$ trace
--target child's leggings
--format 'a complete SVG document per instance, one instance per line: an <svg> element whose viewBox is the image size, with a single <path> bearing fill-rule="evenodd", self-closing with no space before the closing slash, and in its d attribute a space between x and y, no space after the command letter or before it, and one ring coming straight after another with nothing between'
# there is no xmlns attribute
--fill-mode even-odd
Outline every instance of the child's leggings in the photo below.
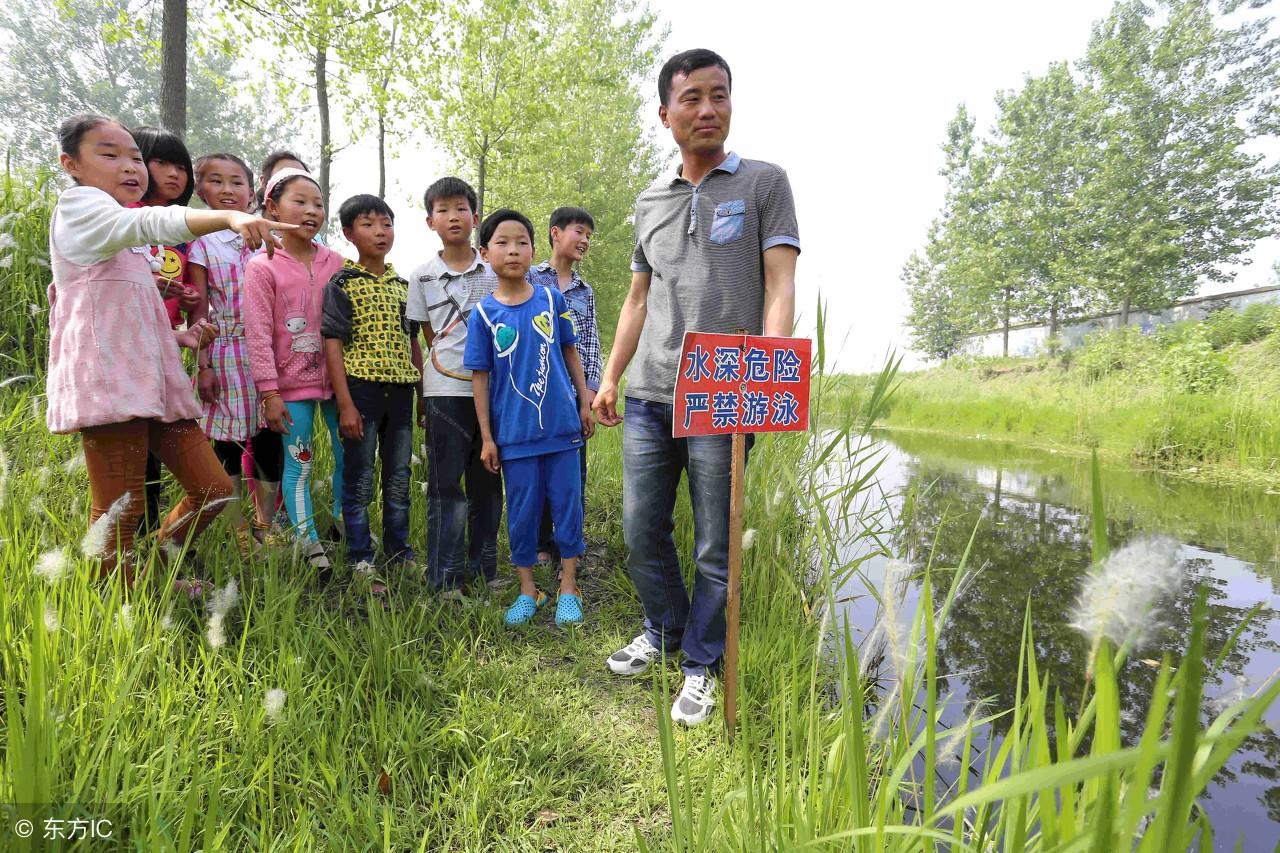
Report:
<svg viewBox="0 0 1280 853"><path fill-rule="evenodd" d="M281 488L284 504L296 535L314 542L318 541L312 505L310 472L314 461L314 442L315 415L318 408L329 431L334 462L334 468L331 482L332 514L335 519L341 518L341 501L343 470L343 446L338 430L337 405L331 398L323 401L309 400L285 402L286 409L292 421L290 431L282 437L285 452Z"/></svg>
<svg viewBox="0 0 1280 853"><path fill-rule="evenodd" d="M127 581L132 581L132 549L138 521L144 511L144 484L148 452L154 453L174 475L185 492L183 499L173 508L160 526L159 541L182 543L200 533L220 510L231 495L231 485L199 425L193 419L167 423L152 419L134 419L127 422L84 428L81 433L91 496L90 524L106 513L124 494L129 496L107 536L102 566L104 576L115 566L117 549L125 556L121 568Z"/></svg>

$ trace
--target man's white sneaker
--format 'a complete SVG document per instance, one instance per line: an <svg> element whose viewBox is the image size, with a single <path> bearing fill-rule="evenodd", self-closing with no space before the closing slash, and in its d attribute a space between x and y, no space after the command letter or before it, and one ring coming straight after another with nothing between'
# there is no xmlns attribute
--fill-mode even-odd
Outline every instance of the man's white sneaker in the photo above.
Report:
<svg viewBox="0 0 1280 853"><path fill-rule="evenodd" d="M654 660L658 659L663 653L648 640L646 635L643 633L634 638L632 642L609 657L606 662L611 671L617 674L626 675L638 675L646 671Z"/></svg>
<svg viewBox="0 0 1280 853"><path fill-rule="evenodd" d="M673 721L690 727L699 725L711 717L715 708L714 692L716 687L716 678L709 676L686 675L682 689L672 705L671 716Z"/></svg>

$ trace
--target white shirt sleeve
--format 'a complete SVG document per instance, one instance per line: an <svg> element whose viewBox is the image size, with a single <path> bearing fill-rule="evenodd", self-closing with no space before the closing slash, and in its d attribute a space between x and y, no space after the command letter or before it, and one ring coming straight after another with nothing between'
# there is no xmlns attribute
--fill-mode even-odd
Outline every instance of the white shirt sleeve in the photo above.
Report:
<svg viewBox="0 0 1280 853"><path fill-rule="evenodd" d="M111 196L99 188L76 186L62 193L56 206L53 241L59 253L74 264L88 265L108 259L123 249L148 245L173 245L191 241L196 237L186 224L186 206L125 208Z"/></svg>

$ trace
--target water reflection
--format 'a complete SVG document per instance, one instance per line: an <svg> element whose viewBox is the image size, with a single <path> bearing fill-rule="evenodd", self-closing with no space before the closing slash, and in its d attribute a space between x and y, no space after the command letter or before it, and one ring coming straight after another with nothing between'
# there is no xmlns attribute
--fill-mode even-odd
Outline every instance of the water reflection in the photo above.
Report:
<svg viewBox="0 0 1280 853"><path fill-rule="evenodd" d="M887 457L879 475L901 521L890 550L921 565L931 558L936 569L957 566L969 547L969 565L979 571L953 605L950 620L939 640L939 671L960 674L950 681L957 698L990 700L995 708L1008 708L1014 703L1024 611L1030 601L1038 663L1074 712L1083 693L1088 650L1082 636L1069 626L1071 609L1091 560L1088 466L1084 461L994 445L898 433L882 438ZM1116 546L1146 533L1177 537L1188 572L1185 589L1160 607L1160 625L1145 647L1136 650L1120 674L1126 742L1136 741L1157 672L1143 661L1178 655L1188 634L1197 585L1206 588L1210 610L1205 667L1210 668L1251 607L1261 603L1266 610L1246 626L1206 687L1205 720L1222 704L1257 687L1280 666L1280 625L1271 609L1280 603L1277 555L1280 497L1255 490L1210 488L1128 471L1103 472L1110 541ZM1269 730L1255 736L1219 777L1205 805L1227 850L1242 832L1248 849L1270 849L1280 837L1280 738ZM865 598L847 605L852 624L866 632L875 614ZM882 567L871 561L866 572L871 583L882 582ZM945 596L945 576L934 586L937 607ZM1280 729L1280 709L1272 708L1269 722Z"/></svg>

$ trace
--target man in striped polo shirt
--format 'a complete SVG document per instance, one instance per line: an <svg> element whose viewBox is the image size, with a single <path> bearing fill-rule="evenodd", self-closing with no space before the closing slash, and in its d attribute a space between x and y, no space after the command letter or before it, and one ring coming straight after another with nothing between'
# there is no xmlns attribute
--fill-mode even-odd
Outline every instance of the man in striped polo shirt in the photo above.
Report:
<svg viewBox="0 0 1280 853"><path fill-rule="evenodd" d="M685 331L731 334L744 327L750 334L790 336L793 324L795 267L800 245L791 188L784 170L770 163L744 159L724 148L731 120L731 73L727 62L713 51L698 49L672 56L659 74L660 117L679 147L682 160L674 175L661 176L636 202L632 280L593 409L605 427L624 422L618 411L619 381L627 370L624 437L623 519L629 570L645 611L644 632L606 661L614 673L638 675L663 653L683 652L684 685L670 712L674 721L694 726L710 718L725 641L731 445L730 436L672 437L673 393ZM691 597L686 589L672 533L674 503L682 471L687 473L695 526L694 558L697 572Z"/></svg>

